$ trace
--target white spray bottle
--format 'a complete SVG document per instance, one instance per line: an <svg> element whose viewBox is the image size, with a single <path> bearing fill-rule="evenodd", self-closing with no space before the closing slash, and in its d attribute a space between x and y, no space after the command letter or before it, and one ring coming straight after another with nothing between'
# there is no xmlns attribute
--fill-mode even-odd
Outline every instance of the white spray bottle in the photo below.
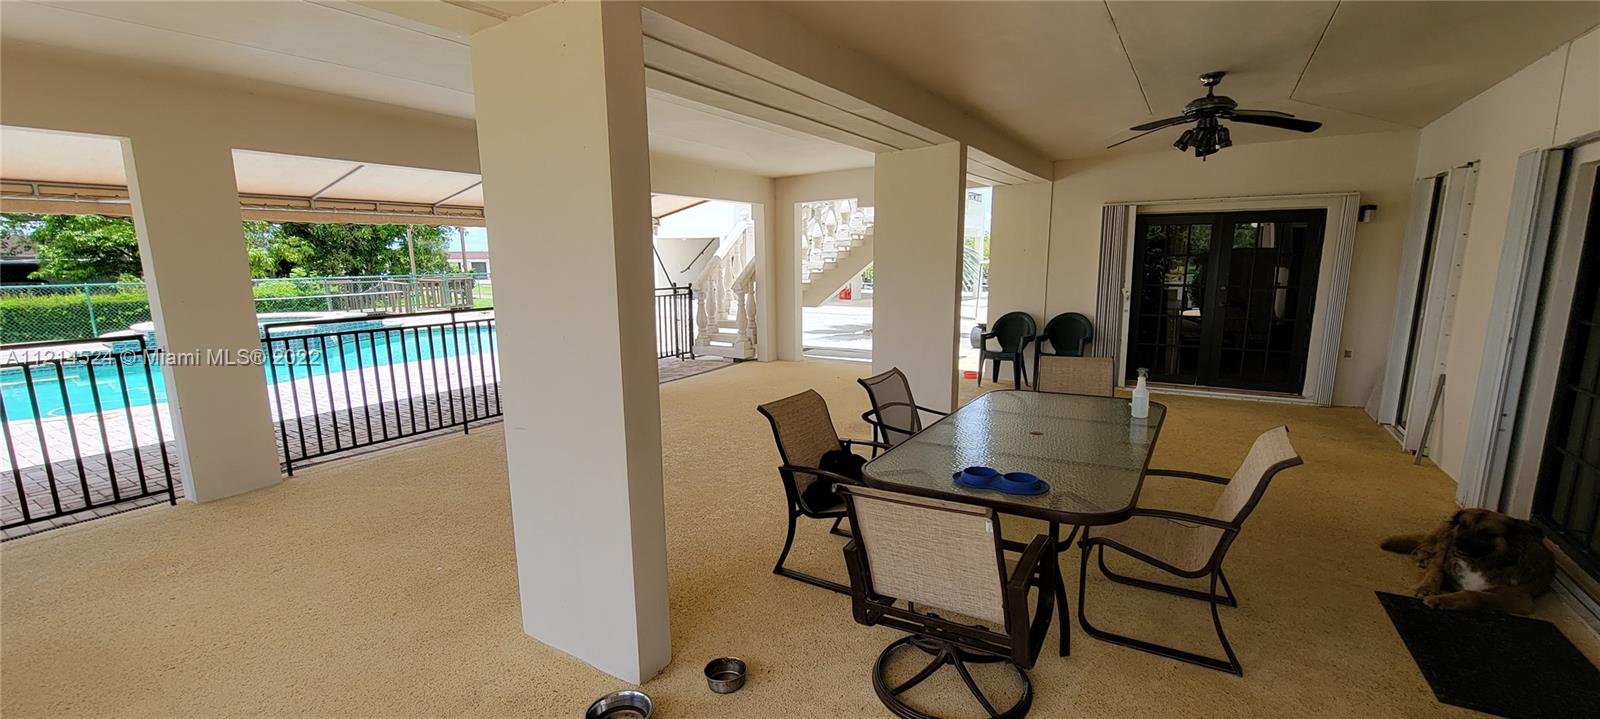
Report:
<svg viewBox="0 0 1600 719"><path fill-rule="evenodd" d="M1138 419L1147 418L1149 413L1149 390L1147 384L1147 376L1148 370L1144 368L1139 368L1136 385L1132 392L1131 405L1131 417Z"/></svg>

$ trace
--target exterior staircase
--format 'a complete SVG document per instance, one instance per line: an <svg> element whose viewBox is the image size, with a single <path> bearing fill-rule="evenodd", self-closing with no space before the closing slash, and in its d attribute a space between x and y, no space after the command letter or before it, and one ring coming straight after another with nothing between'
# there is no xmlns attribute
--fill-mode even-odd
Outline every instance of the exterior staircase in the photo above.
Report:
<svg viewBox="0 0 1600 719"><path fill-rule="evenodd" d="M870 207L858 207L855 199L801 203L801 247L803 259L801 266L802 299L805 306L818 306L833 296L872 262L873 219L874 209Z"/></svg>
<svg viewBox="0 0 1600 719"><path fill-rule="evenodd" d="M757 340L757 329L755 321L755 296L756 283L753 223L747 219L736 226L722 239L716 256L692 285L696 294L696 336L694 350L696 354L719 356L737 360L754 359Z"/></svg>

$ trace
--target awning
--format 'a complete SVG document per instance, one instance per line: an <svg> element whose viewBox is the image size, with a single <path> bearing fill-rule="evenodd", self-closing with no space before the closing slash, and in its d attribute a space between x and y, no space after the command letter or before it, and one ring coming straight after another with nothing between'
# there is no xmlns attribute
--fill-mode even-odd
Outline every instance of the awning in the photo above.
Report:
<svg viewBox="0 0 1600 719"><path fill-rule="evenodd" d="M242 215L247 219L276 221L422 224L464 226L483 226L483 199L480 176L473 174L239 150L233 152ZM120 139L0 126L0 211L30 213L131 215Z"/></svg>

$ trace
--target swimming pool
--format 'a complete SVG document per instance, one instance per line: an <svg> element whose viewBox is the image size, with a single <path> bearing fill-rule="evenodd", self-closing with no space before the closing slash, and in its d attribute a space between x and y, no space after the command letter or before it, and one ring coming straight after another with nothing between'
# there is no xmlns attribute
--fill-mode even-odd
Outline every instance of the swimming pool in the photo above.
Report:
<svg viewBox="0 0 1600 719"><path fill-rule="evenodd" d="M445 387L462 376L454 362L437 362L433 360L484 355L482 362L494 362L497 341L494 327L486 323L459 325L387 326L379 322L341 324L336 335L327 327L307 328L295 336L295 328L287 329L287 336L274 333L270 353L264 342L259 355L232 358L261 365L269 385L346 372L355 374L402 365L422 363L444 365ZM97 405L105 411L167 402L164 368L138 353L136 342L112 342L112 352L63 361L59 369L54 363L0 370L0 400L7 421L95 413ZM465 375L481 377L485 374L475 367Z"/></svg>

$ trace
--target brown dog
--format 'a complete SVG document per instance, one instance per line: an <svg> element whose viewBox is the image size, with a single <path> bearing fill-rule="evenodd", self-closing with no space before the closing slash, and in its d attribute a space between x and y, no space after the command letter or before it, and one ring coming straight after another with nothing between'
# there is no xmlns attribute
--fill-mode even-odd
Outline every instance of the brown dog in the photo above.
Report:
<svg viewBox="0 0 1600 719"><path fill-rule="evenodd" d="M1429 606L1444 609L1492 609L1527 614L1532 611L1534 599L1548 589L1554 574L1554 559L1542 542L1542 533L1535 524L1500 513L1478 508L1457 511L1448 522L1426 534L1398 535L1384 540L1380 547L1387 551L1411 555L1424 570L1423 579L1413 592Z"/></svg>

